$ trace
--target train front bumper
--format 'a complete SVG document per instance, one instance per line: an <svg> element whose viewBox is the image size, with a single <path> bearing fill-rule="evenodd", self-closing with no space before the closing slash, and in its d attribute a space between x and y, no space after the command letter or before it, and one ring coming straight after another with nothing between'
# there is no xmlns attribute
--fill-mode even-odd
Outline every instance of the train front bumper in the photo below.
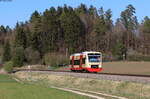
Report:
<svg viewBox="0 0 150 99"><path fill-rule="evenodd" d="M102 68L85 68L87 71L92 72L98 72L102 71Z"/></svg>

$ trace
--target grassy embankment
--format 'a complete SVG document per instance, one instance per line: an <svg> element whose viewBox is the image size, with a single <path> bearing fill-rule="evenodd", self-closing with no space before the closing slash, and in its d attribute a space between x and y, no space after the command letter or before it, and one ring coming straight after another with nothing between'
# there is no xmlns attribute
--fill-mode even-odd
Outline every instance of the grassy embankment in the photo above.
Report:
<svg viewBox="0 0 150 99"><path fill-rule="evenodd" d="M37 73L17 72L15 75L21 79L25 81L32 82L34 84L39 84L44 85L42 84L49 86L54 86L68 88L75 88L83 90L93 91L110 94L113 95L125 97L131 99L150 99L150 84L143 84L130 82L126 82L120 81L122 82L117 81L101 80L85 78L81 78L69 76L62 76L53 74L45 73Z"/></svg>
<svg viewBox="0 0 150 99"><path fill-rule="evenodd" d="M63 91L51 88L45 87L47 86L33 85L25 83L21 83L23 84L17 82L13 79L12 78L11 76L7 75L0 75L0 99L88 99L88 97L82 96L68 92Z"/></svg>

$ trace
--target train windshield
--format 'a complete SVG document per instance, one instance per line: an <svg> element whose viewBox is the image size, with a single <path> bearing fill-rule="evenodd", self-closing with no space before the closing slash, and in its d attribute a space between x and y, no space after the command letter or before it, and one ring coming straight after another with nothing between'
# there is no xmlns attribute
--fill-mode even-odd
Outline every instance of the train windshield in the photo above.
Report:
<svg viewBox="0 0 150 99"><path fill-rule="evenodd" d="M88 54L89 63L90 62L100 62L100 54Z"/></svg>

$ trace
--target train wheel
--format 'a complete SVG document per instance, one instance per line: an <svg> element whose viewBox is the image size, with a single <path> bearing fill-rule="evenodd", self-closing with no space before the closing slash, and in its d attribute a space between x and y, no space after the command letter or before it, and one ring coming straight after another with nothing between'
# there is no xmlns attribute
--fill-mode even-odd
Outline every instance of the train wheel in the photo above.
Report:
<svg viewBox="0 0 150 99"><path fill-rule="evenodd" d="M70 70L73 72L75 72L75 70Z"/></svg>
<svg viewBox="0 0 150 99"><path fill-rule="evenodd" d="M95 73L99 73L97 72L92 72Z"/></svg>
<svg viewBox="0 0 150 99"><path fill-rule="evenodd" d="M89 71L85 69L84 68L83 72L88 73L89 73Z"/></svg>

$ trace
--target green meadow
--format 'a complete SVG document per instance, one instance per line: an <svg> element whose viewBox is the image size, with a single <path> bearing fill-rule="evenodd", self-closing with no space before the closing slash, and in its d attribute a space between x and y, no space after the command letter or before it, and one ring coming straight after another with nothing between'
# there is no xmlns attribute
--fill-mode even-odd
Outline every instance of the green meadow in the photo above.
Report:
<svg viewBox="0 0 150 99"><path fill-rule="evenodd" d="M82 96L68 92L55 89L46 87L40 85L40 86L31 84L23 83L19 83L12 78L12 76L6 75L0 75L0 99L88 99L88 97Z"/></svg>

